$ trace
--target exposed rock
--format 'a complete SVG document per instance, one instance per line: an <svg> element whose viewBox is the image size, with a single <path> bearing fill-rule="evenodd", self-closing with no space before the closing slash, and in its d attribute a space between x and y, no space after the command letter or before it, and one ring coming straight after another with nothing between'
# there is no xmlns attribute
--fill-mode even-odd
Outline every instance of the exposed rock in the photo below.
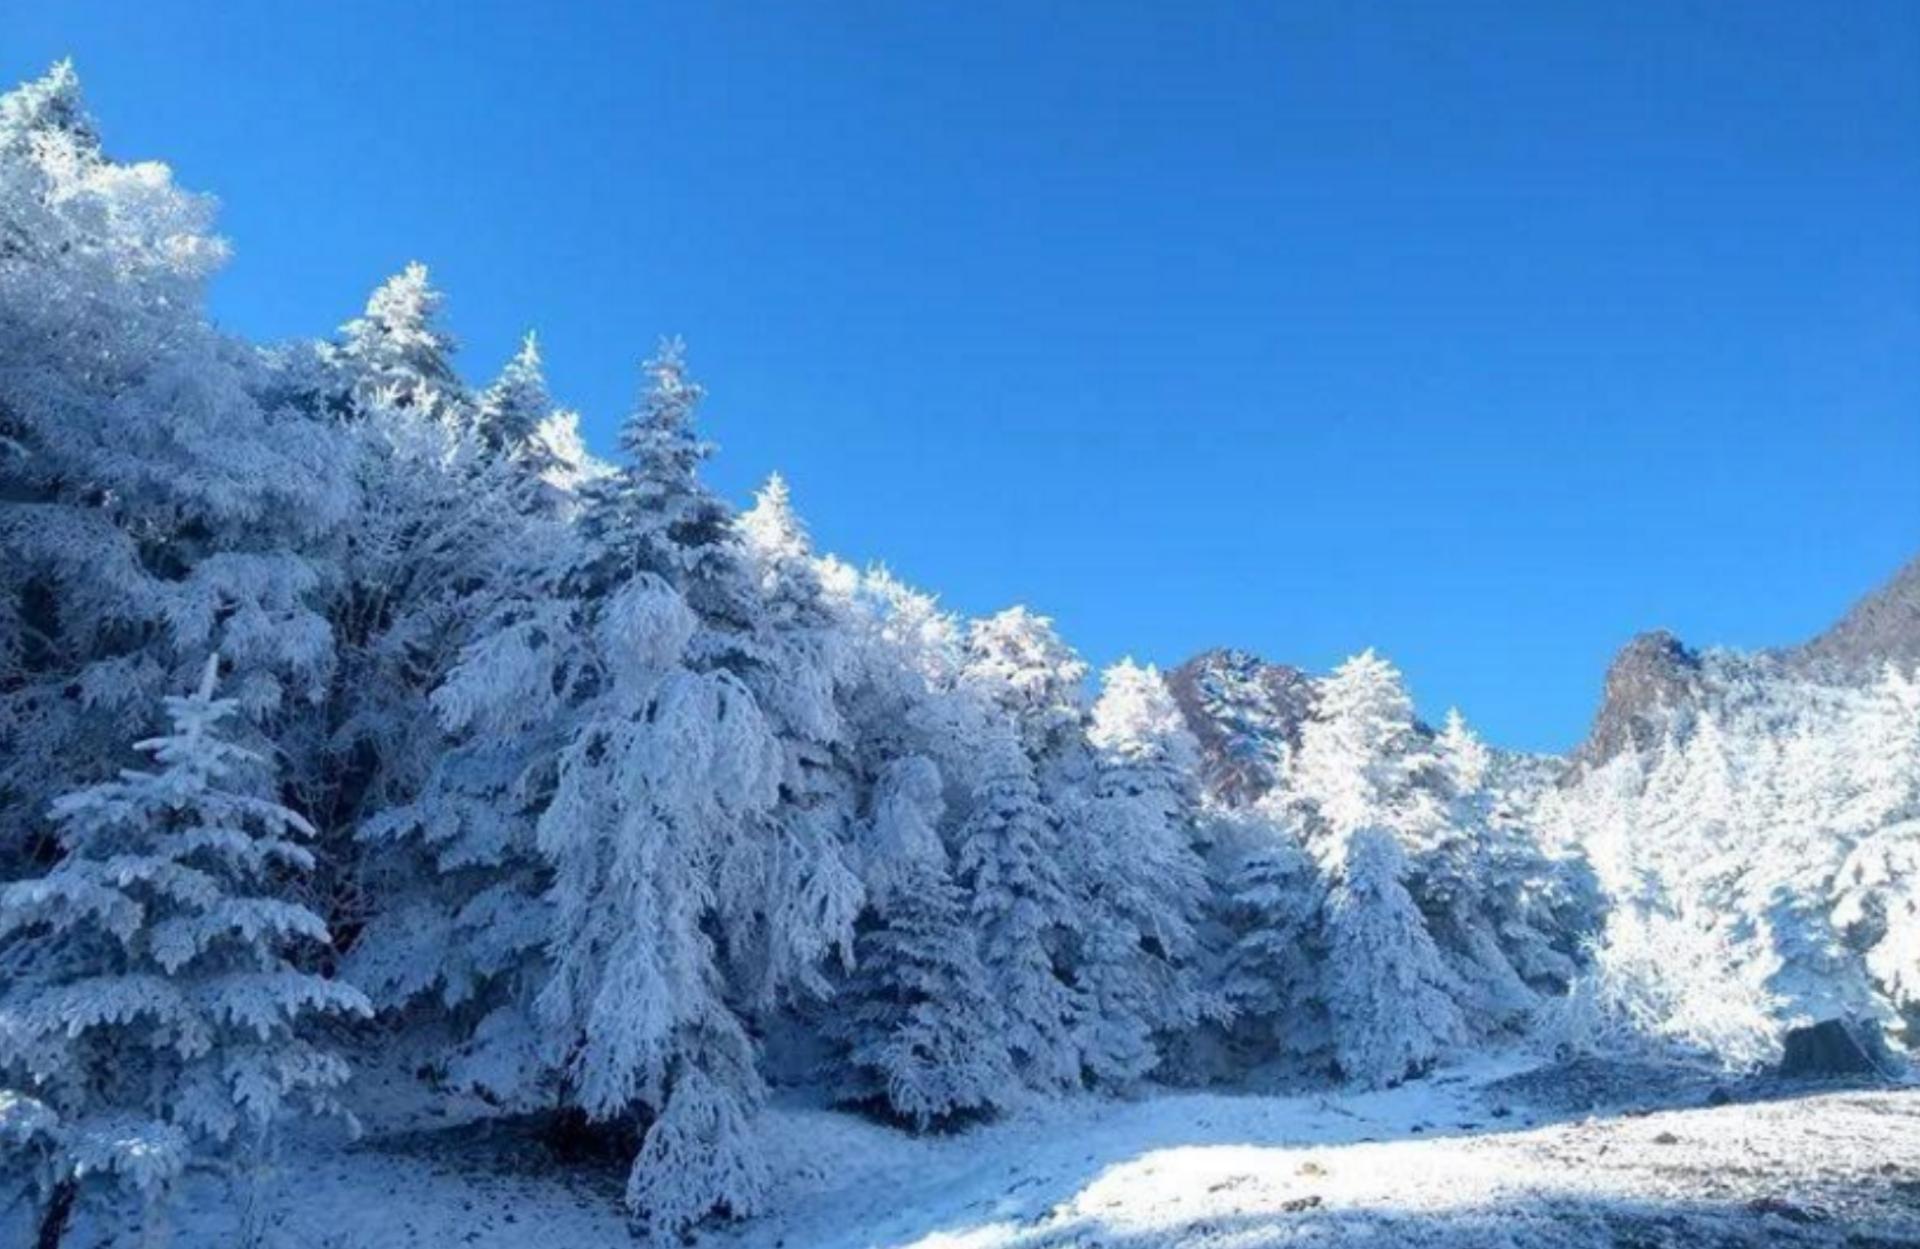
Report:
<svg viewBox="0 0 1920 1249"><path fill-rule="evenodd" d="M1255 800L1273 786L1282 750L1299 746L1301 724L1312 715L1316 697L1313 681L1299 668L1269 663L1246 651L1217 649L1204 652L1168 672L1169 689L1201 747L1203 781L1211 795L1234 806Z"/></svg>
<svg viewBox="0 0 1920 1249"><path fill-rule="evenodd" d="M1868 1076L1878 1074L1879 1068L1872 1056L1848 1025L1840 1019L1829 1019L1814 1024L1792 1029L1784 1036L1784 1053L1775 1074L1790 1078L1812 1078L1846 1076Z"/></svg>
<svg viewBox="0 0 1920 1249"><path fill-rule="evenodd" d="M1702 705L1707 684L1700 655L1669 632L1662 630L1637 635L1614 659L1607 673L1600 707L1586 742L1575 753L1576 769L1599 766L1625 750L1656 746L1668 729ZM1908 668L1920 667L1920 556L1905 564L1887 583L1859 601L1832 627L1804 644L1752 657L1756 661L1779 665L1779 670L1828 681L1853 682L1873 677L1888 662Z"/></svg>
<svg viewBox="0 0 1920 1249"><path fill-rule="evenodd" d="M1597 767L1626 749L1644 750L1659 742L1676 714L1691 708L1701 691L1701 658L1671 633L1661 630L1637 635L1614 659L1605 678L1601 705L1587 741L1575 752L1578 763Z"/></svg>
<svg viewBox="0 0 1920 1249"><path fill-rule="evenodd" d="M1784 653L1783 658L1797 667L1826 667L1843 675L1872 674L1889 662L1909 668L1920 664L1920 556L1903 566L1888 582L1856 603L1835 625L1808 642Z"/></svg>

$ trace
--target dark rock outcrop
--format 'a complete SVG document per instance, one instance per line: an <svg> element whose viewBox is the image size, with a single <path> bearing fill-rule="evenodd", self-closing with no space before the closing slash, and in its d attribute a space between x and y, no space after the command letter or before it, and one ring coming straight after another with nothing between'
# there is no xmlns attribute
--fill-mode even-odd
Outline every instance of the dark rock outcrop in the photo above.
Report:
<svg viewBox="0 0 1920 1249"><path fill-rule="evenodd" d="M1830 1019L1789 1030L1783 1038L1783 1055L1775 1074L1785 1078L1823 1078L1878 1075L1880 1069L1869 1050L1842 1019Z"/></svg>
<svg viewBox="0 0 1920 1249"><path fill-rule="evenodd" d="M1201 747L1203 781L1211 795L1231 805L1252 802L1273 786L1282 750L1299 746L1301 724L1312 715L1315 702L1314 681L1298 668L1269 663L1246 651L1217 649L1201 653L1167 673L1169 689Z"/></svg>
<svg viewBox="0 0 1920 1249"><path fill-rule="evenodd" d="M1573 757L1583 767L1600 766L1624 750L1654 747L1671 727L1684 727L1685 718L1702 706L1708 693L1701 656L1667 631L1656 631L1636 636L1616 657L1607 672L1601 704L1588 737ZM1753 656L1754 662L1773 665L1773 671L1823 681L1848 683L1872 679L1888 662L1907 668L1920 667L1920 556L1903 566L1890 581L1859 601L1834 626L1804 644Z"/></svg>
<svg viewBox="0 0 1920 1249"><path fill-rule="evenodd" d="M1808 642L1785 652L1783 656L1790 664L1805 669L1824 669L1844 675L1871 675L1890 662L1905 667L1920 665L1920 557L1916 557L1899 570L1889 582L1857 602L1835 625Z"/></svg>
<svg viewBox="0 0 1920 1249"><path fill-rule="evenodd" d="M1699 656L1668 631L1661 630L1638 635L1615 657L1606 674L1601 704L1589 736L1576 753L1576 762L1597 767L1624 750L1651 748L1666 733L1674 715L1692 707L1701 689L1701 662Z"/></svg>

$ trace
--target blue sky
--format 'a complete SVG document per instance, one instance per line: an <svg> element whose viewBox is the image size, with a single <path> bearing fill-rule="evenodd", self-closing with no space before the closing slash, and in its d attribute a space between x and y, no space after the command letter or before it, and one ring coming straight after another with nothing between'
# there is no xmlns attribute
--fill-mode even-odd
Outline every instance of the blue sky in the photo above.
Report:
<svg viewBox="0 0 1920 1249"><path fill-rule="evenodd" d="M826 548L887 563L967 613L1029 601L1097 663L1130 652L1165 664L1217 643L1320 669L1369 644L1397 659L1429 714L1456 703L1497 742L1563 749L1583 734L1609 654L1637 630L1663 625L1698 643L1773 645L1811 634L1920 547L1920 7L1909 3L1275 4L267 4L0 2L0 71L14 81L72 54L115 155L169 160L187 186L218 194L237 258L212 296L221 323L255 337L326 333L408 258L433 266L471 377L485 379L529 326L541 331L555 386L603 450L632 396L636 363L661 332L682 333L709 388L715 483L737 498L778 467Z"/></svg>

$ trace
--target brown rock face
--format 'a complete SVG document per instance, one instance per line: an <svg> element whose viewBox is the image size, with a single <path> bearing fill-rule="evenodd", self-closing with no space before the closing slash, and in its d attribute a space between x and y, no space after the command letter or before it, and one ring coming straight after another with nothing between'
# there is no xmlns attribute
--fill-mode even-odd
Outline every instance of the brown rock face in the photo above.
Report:
<svg viewBox="0 0 1920 1249"><path fill-rule="evenodd" d="M1873 673L1889 662L1910 668L1920 664L1920 556L1903 566L1888 582L1856 603L1835 625L1808 642L1787 652L1784 657L1795 666L1822 668L1844 674Z"/></svg>
<svg viewBox="0 0 1920 1249"><path fill-rule="evenodd" d="M1300 725L1312 714L1316 694L1312 680L1302 670L1286 665L1268 663L1246 651L1219 649L1203 652L1168 673L1168 685L1201 749L1203 782L1212 796L1232 806L1254 801L1272 787L1282 751L1299 746Z"/></svg>
<svg viewBox="0 0 1920 1249"><path fill-rule="evenodd" d="M1575 753L1575 763L1597 767L1627 748L1647 749L1658 742L1672 715L1698 708L1708 695L1699 655L1666 631L1638 635L1617 655L1607 673L1601 705L1587 740ZM1821 680L1846 682L1872 678L1888 662L1909 668L1920 666L1920 557L1902 567L1888 583L1859 601L1835 625L1807 643L1771 653L1770 658L1787 670Z"/></svg>
<svg viewBox="0 0 1920 1249"><path fill-rule="evenodd" d="M1700 658L1671 633L1662 630L1638 635L1615 657L1606 674L1601 704L1587 740L1576 752L1576 761L1592 766L1601 765L1625 749L1646 749L1658 743L1672 713L1691 706L1701 690Z"/></svg>

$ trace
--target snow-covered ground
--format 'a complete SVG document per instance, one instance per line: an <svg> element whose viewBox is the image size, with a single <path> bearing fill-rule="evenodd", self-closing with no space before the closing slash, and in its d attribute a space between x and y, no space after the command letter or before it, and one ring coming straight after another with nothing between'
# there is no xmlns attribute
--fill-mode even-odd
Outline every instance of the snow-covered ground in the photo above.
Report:
<svg viewBox="0 0 1920 1249"><path fill-rule="evenodd" d="M1752 1245L1920 1246L1920 1089L1737 1086L1725 1105L1706 1081L1593 1069L1524 1075L1489 1065L1371 1094L1276 1096L1165 1093L1126 1104L1088 1100L1047 1107L960 1135L915 1139L840 1113L788 1106L768 1116L780 1178L768 1216L702 1237L714 1249L1156 1249L1165 1246L1681 1246ZM356 1145L294 1153L249 1203L204 1180L173 1223L173 1244L197 1247L256 1243L288 1249L592 1249L633 1244L618 1204L621 1169L559 1168L540 1146L508 1131L470 1126L373 1133ZM102 1244L101 1231L83 1221L71 1243Z"/></svg>

